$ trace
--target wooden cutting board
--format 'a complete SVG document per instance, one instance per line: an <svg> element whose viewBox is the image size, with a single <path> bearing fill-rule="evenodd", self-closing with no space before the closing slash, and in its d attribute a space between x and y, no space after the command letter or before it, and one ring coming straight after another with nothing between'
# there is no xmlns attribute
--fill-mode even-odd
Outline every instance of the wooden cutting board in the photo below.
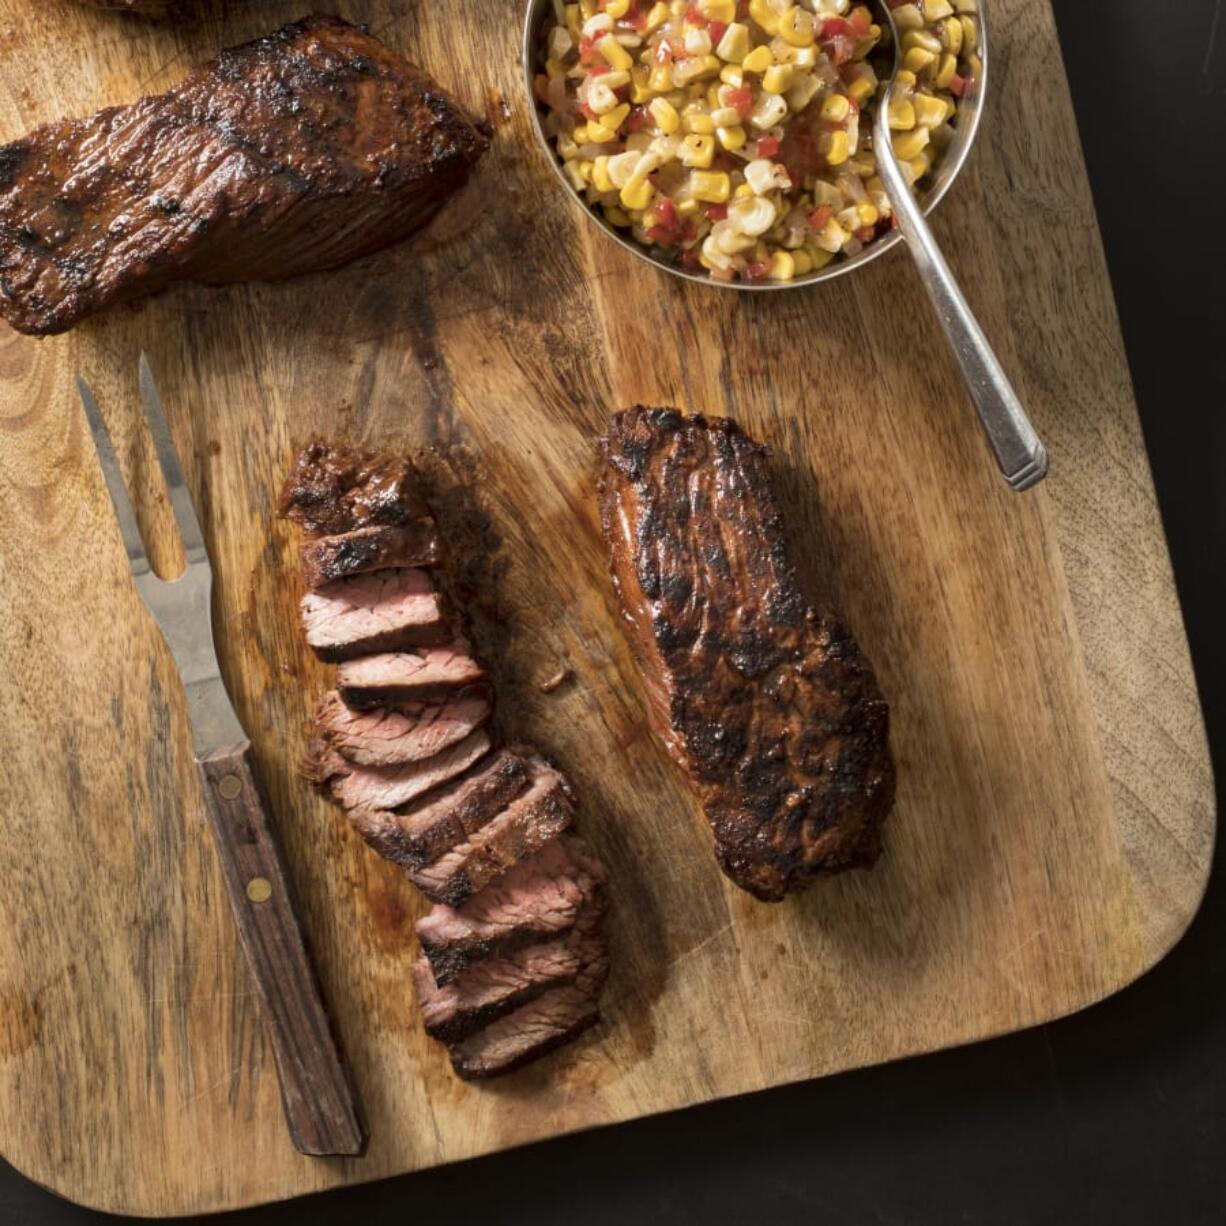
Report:
<svg viewBox="0 0 1226 1226"><path fill-rule="evenodd" d="M1047 0L995 0L996 88L979 148L937 220L939 234L1051 449L1054 475L1037 493L1016 497L1000 483L903 251L825 289L746 297L677 283L623 254L564 200L531 140L516 67L520 4L356 0L334 6L422 62L495 123L496 142L473 187L425 237L354 268L281 286L181 290L44 342L0 334L0 1150L30 1177L90 1206L149 1215L220 1210L412 1170L575 1130L984 1038L1067 1014L1120 989L1157 962L1185 930L1203 893L1215 831L1210 766L1174 588ZM468 554L483 650L498 661L506 725L556 756L584 797L583 828L610 865L614 903L607 1023L576 1049L487 1088L462 1085L421 1029L407 978L420 899L295 776L306 714L326 675L306 654L296 620L295 540L272 516L273 494L294 448L315 430L385 448L432 446L444 520ZM715 869L704 825L646 727L639 686L617 623L592 501L592 440L612 410L638 400L731 414L777 450L776 475L802 570L847 613L893 704L900 790L883 863L773 908L734 890ZM361 1161L315 1161L294 1153L283 1125L273 1066L221 886L170 658L134 593L71 381L78 369L94 383L156 533L163 524L136 413L136 361L144 347L158 376L218 570L217 614L230 690L255 742L326 984L370 1116L372 1145ZM194 3L199 17L160 25L49 0L0 0L0 136L169 86L193 62L298 15L302 3ZM571 680L548 695L536 683L564 666Z"/></svg>

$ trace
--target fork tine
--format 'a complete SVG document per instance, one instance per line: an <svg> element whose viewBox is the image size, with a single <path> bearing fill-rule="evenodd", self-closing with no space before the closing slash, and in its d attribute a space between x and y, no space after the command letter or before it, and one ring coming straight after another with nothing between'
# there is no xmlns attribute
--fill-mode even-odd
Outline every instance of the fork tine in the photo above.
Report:
<svg viewBox="0 0 1226 1226"><path fill-rule="evenodd" d="M92 390L79 373L76 379L79 394L82 401L106 486L111 499L123 541L133 573L138 576L152 572L127 488L122 477L109 433Z"/></svg>
<svg viewBox="0 0 1226 1226"><path fill-rule="evenodd" d="M181 535L185 556L188 563L207 561L207 552L199 522L161 403L160 396L146 354L142 351L139 362L139 384L142 402L169 495L173 512Z"/></svg>

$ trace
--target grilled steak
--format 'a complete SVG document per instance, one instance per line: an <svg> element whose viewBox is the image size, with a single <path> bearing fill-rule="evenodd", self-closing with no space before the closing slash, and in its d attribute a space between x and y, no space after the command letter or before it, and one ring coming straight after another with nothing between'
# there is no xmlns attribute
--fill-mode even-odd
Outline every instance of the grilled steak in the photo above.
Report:
<svg viewBox="0 0 1226 1226"><path fill-rule="evenodd" d="M441 556L436 527L430 520L418 520L403 525L391 526L380 525L360 528L348 533L329 536L306 542L301 550L304 581L309 589L319 589L349 577L392 568L417 568L437 566Z"/></svg>
<svg viewBox="0 0 1226 1226"><path fill-rule="evenodd" d="M223 54L162 95L41 127L0 150L0 313L19 331L41 335L62 332L106 305L147 295L180 280L210 283L274 279L337 266L406 237L427 223L448 196L463 185L488 141L462 109L421 72L367 33L331 16L313 16Z"/></svg>
<svg viewBox="0 0 1226 1226"><path fill-rule="evenodd" d="M336 691L327 692L317 708L314 723L318 732L342 758L359 765L390 766L426 760L455 744L486 723L491 713L490 703L484 690L478 690L426 703L408 704L399 710L374 709L369 711L355 711L345 705Z"/></svg>
<svg viewBox="0 0 1226 1226"><path fill-rule="evenodd" d="M588 847L578 837L565 835L546 844L536 855L520 863L459 908L437 903L416 925L416 931L438 984L449 984L467 967L487 958L500 958L531 945L554 940L569 933L590 908L604 913L603 869Z"/></svg>
<svg viewBox="0 0 1226 1226"><path fill-rule="evenodd" d="M432 900L458 906L518 863L526 859L571 825L574 815L574 804L568 787L561 774L538 759L531 764L532 782L530 788L500 813L432 864L406 870L410 880Z"/></svg>
<svg viewBox="0 0 1226 1226"><path fill-rule="evenodd" d="M578 925L567 938L523 949L505 958L474 964L446 986L438 986L426 957L419 958L413 967L413 978L427 1033L436 1038L451 1041L461 1039L551 989L574 981L584 966L598 962L603 950L601 938L592 931L595 923Z"/></svg>
<svg viewBox="0 0 1226 1226"><path fill-rule="evenodd" d="M616 589L643 668L652 722L690 780L713 828L718 860L730 879L762 900L777 901L818 874L873 864L880 852L880 830L894 799L894 769L888 745L889 712L870 667L843 623L831 613L816 613L805 603L786 553L781 520L767 479L764 448L747 438L733 422L639 407L617 414L600 446L605 466L600 488L601 515Z"/></svg>
<svg viewBox="0 0 1226 1226"><path fill-rule="evenodd" d="M599 997L609 970L608 958L602 944L599 951L580 973L574 983L553 989L467 1038L451 1045L449 1049L454 1070L465 1079L482 1079L510 1072L553 1051L576 1038L599 1021Z"/></svg>
<svg viewBox="0 0 1226 1226"><path fill-rule="evenodd" d="M326 662L336 662L362 655L446 642L452 636L437 593L425 571L409 569L375 571L330 583L304 597L300 607L307 640L318 658Z"/></svg>
<svg viewBox="0 0 1226 1226"><path fill-rule="evenodd" d="M320 785L329 787L333 797L348 811L385 810L405 804L460 775L488 752L491 742L487 732L480 729L428 760L391 766L361 766L348 762L327 745L316 742L303 772Z"/></svg>
<svg viewBox="0 0 1226 1226"><path fill-rule="evenodd" d="M343 662L338 669L338 689L345 703L356 709L361 709L445 697L465 687L485 682L485 672L468 654L468 644L459 641L446 647L422 648L414 652L386 653Z"/></svg>
<svg viewBox="0 0 1226 1226"><path fill-rule="evenodd" d="M372 526L396 526L429 517L429 511L420 493L418 476L411 462L405 457L385 459L360 451L332 446L316 438L299 453L279 499L279 514L299 524L309 536L337 535Z"/></svg>
<svg viewBox="0 0 1226 1226"><path fill-rule="evenodd" d="M420 800L390 811L359 811L350 816L366 840L380 855L408 869L431 863L495 817L530 785L529 765L518 753L502 750L490 756L455 781L434 790Z"/></svg>

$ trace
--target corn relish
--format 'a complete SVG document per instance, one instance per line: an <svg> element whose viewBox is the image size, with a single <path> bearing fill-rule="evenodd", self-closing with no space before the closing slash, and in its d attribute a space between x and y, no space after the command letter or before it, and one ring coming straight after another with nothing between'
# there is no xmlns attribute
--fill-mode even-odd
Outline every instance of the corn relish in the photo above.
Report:
<svg viewBox="0 0 1226 1226"><path fill-rule="evenodd" d="M872 117L892 64L892 50L882 48L883 31L868 7L845 0L554 0L553 13L542 35L542 71L534 79L545 127L570 184L606 221L690 270L705 269L714 280L787 281L856 254L895 224L872 151ZM889 114L894 148L912 184L922 185L951 141L960 103L979 78L977 0L889 0L898 29L903 54Z"/></svg>

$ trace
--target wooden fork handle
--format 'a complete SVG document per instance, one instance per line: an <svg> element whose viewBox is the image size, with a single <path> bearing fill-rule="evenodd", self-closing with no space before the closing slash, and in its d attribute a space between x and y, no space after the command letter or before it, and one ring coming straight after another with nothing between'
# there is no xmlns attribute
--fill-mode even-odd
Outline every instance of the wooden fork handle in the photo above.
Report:
<svg viewBox="0 0 1226 1226"><path fill-rule="evenodd" d="M267 804L253 767L250 743L246 741L197 759L229 897L247 959L257 985L276 1061L286 1118L293 1143L300 1152L309 1156L358 1155L364 1149L366 1137L356 1094L331 1024L295 908L288 875L269 820Z"/></svg>

